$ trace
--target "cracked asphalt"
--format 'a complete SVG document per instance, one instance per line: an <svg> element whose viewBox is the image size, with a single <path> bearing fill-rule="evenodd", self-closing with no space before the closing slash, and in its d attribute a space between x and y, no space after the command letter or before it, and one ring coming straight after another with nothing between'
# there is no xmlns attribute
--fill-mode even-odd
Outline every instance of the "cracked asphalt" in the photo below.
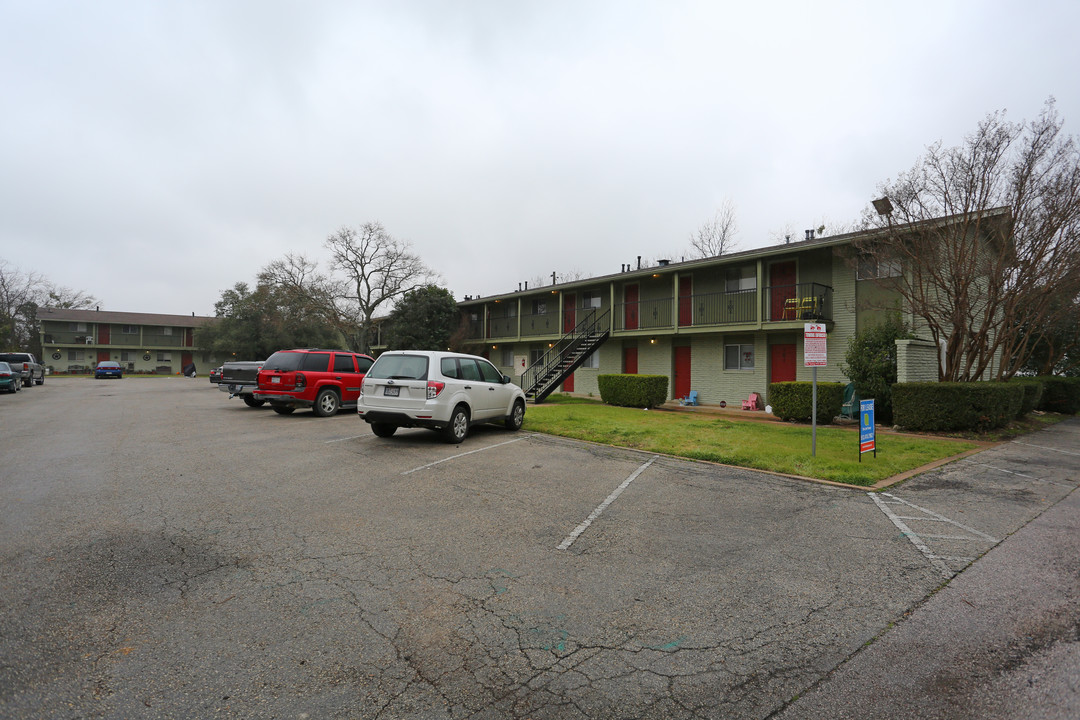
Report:
<svg viewBox="0 0 1080 720"><path fill-rule="evenodd" d="M420 429L378 440L352 412L321 420L302 410L288 417L230 400L204 379L55 380L4 400L0 458L0 716L7 718L237 717L298 718L765 718L798 708L789 704L923 603L945 582L941 564L956 573L1013 533L1054 506L1078 486L1075 457L1045 449L1055 444L1077 451L1076 421L1023 440L1038 447L1010 443L912 479L889 493L978 534L926 530L941 519L905 520L910 532L902 531L865 491L812 484L746 470L662 458L636 453L485 426L456 447ZM641 471L565 551L557 548L619 485Z"/></svg>

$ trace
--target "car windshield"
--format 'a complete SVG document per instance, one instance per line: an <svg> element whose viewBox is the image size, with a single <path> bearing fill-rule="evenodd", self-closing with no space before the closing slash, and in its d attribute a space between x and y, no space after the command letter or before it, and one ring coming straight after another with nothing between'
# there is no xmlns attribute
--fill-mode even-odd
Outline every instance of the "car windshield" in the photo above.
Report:
<svg viewBox="0 0 1080 720"><path fill-rule="evenodd" d="M119 364L117 362L109 361L104 361L99 363L98 368L107 368L114 369L119 367Z"/></svg>
<svg viewBox="0 0 1080 720"><path fill-rule="evenodd" d="M412 355L383 355L375 362L367 373L368 377L378 379L393 379L426 380L428 371L428 358L424 356Z"/></svg>
<svg viewBox="0 0 1080 720"><path fill-rule="evenodd" d="M299 369L305 353L299 352L276 352L264 363L262 369L266 370L289 371L295 371Z"/></svg>

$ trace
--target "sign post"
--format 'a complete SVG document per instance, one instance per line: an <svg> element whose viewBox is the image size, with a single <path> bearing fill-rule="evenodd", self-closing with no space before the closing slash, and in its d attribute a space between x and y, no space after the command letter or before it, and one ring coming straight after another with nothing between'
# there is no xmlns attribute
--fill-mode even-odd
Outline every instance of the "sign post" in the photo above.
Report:
<svg viewBox="0 0 1080 720"><path fill-rule="evenodd" d="M822 323L804 323L804 367L812 367L812 456L816 456L817 372L817 367L827 365L827 337L826 326Z"/></svg>
<svg viewBox="0 0 1080 720"><path fill-rule="evenodd" d="M868 399L864 400L860 400L860 422L859 445L859 460L861 463L861 455L867 452L873 452L876 459L875 403L874 399Z"/></svg>

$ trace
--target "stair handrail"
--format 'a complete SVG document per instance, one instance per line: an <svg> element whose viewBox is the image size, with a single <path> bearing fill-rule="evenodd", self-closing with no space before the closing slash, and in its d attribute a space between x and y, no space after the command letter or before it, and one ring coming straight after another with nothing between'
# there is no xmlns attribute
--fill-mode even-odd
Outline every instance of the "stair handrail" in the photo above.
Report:
<svg viewBox="0 0 1080 720"><path fill-rule="evenodd" d="M609 314L609 310L598 313L598 309L590 309L586 316L578 323L572 331L564 335L557 341L535 362L528 367L522 377L521 386L527 395L536 392L541 381L551 370L556 369L569 352L585 337L600 332L606 332L607 328L602 328Z"/></svg>

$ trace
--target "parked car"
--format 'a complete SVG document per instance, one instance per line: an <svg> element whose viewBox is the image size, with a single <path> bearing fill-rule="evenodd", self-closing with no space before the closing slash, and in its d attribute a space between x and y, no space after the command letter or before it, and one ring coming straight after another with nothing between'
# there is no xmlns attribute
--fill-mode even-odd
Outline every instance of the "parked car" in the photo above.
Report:
<svg viewBox="0 0 1080 720"><path fill-rule="evenodd" d="M22 385L21 371L12 368L7 362L0 361L0 390L5 390L10 393L18 392Z"/></svg>
<svg viewBox="0 0 1080 720"><path fill-rule="evenodd" d="M220 382L223 366L220 366L210 371L209 375L209 379L210 383L215 384Z"/></svg>
<svg viewBox="0 0 1080 720"><path fill-rule="evenodd" d="M255 398L253 393L258 387L258 373L263 365L263 361L228 361L220 369L218 390L229 393L229 399L239 396L250 407L260 407L265 404L264 400Z"/></svg>
<svg viewBox="0 0 1080 720"><path fill-rule="evenodd" d="M355 408L364 376L374 361L370 356L343 350L308 349L279 350L266 360L257 376L257 387L253 392L253 400L269 402L274 411L280 414L289 414L299 407L311 407L316 415L323 417L332 415L342 408Z"/></svg>
<svg viewBox="0 0 1080 720"><path fill-rule="evenodd" d="M358 416L369 423L375 435L390 438L399 427L423 427L441 432L449 442L460 443L467 436L470 425L488 422L501 422L511 431L518 431L523 423L526 405L524 391L484 358L466 354L426 351L391 351L382 354L367 373L358 404Z"/></svg>
<svg viewBox="0 0 1080 720"><path fill-rule="evenodd" d="M113 378L123 379L123 368L118 362L112 361L100 361L97 365L94 371L94 378L97 379L114 377Z"/></svg>
<svg viewBox="0 0 1080 720"><path fill-rule="evenodd" d="M32 385L42 385L44 381L44 366L40 364L32 353L20 352L6 352L0 354L0 361L8 363L12 370L20 373L22 379L23 387L28 387Z"/></svg>

